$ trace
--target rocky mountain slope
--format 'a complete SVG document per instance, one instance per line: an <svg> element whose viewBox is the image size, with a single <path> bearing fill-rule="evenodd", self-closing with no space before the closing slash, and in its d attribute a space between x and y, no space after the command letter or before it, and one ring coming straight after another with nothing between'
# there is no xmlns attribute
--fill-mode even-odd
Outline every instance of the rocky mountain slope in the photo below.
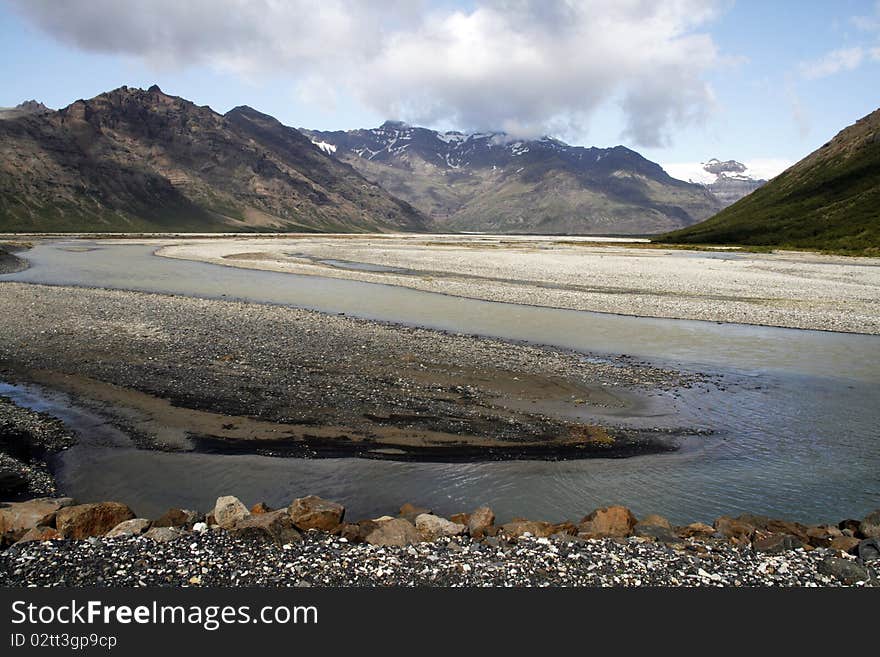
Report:
<svg viewBox="0 0 880 657"><path fill-rule="evenodd" d="M733 160L720 161L716 158L711 158L707 162L700 164L698 171L690 171L685 175L677 176L690 182L701 184L717 198L722 207L727 207L747 195L767 182L767 180L753 174L746 164ZM676 177L676 171L667 169L671 175Z"/></svg>
<svg viewBox="0 0 880 657"><path fill-rule="evenodd" d="M14 107L0 107L0 120L17 118L21 116L35 114L43 114L52 112L52 110L36 100L27 100Z"/></svg>
<svg viewBox="0 0 880 657"><path fill-rule="evenodd" d="M666 242L740 244L782 246L880 255L880 110L876 110L842 131L829 142L754 192L703 223L661 237Z"/></svg>
<svg viewBox="0 0 880 657"><path fill-rule="evenodd" d="M659 166L626 147L588 148L571 146L552 138L523 141L498 133L442 133L397 122L387 122L378 128L330 132L302 130L321 148L349 164L399 198L404 199L432 218L440 229L508 233L629 234L652 233L688 226L713 214L721 207L716 198L700 186L672 178Z"/></svg>
<svg viewBox="0 0 880 657"><path fill-rule="evenodd" d="M426 230L429 221L416 210L363 178L356 170L324 153L296 130L248 107L237 107L224 116L153 87L147 90L123 87L88 100L80 100L56 112L28 112L0 122L0 231L353 231Z"/></svg>

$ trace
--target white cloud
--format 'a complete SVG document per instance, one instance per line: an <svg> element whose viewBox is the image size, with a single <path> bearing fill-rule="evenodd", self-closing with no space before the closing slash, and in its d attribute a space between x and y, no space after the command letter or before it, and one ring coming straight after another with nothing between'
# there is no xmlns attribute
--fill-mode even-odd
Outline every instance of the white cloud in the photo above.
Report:
<svg viewBox="0 0 880 657"><path fill-rule="evenodd" d="M865 50L860 47L838 49L827 53L819 59L801 64L801 73L804 78L812 80L830 76L843 71L853 70L860 66L865 57Z"/></svg>
<svg viewBox="0 0 880 657"><path fill-rule="evenodd" d="M83 50L128 55L161 67L208 65L246 77L268 73L289 75L304 97L321 97L321 89L339 89L357 97L377 113L418 123L445 123L472 130L501 129L525 136L546 132L558 125L585 126L599 105L617 103L625 116L625 135L640 147L664 144L673 129L701 120L712 109L712 94L703 74L725 61L704 28L728 4L711 0L576 0L477 0L469 10L402 0L261 0L156 0L125 4L114 0L91 0L86 3L59 3L54 0L11 0L21 13L56 38Z"/></svg>
<svg viewBox="0 0 880 657"><path fill-rule="evenodd" d="M661 165L670 176L682 180L707 184L714 183L717 179L716 175L705 170L705 162L669 162ZM755 179L761 179L768 180L778 175L793 164L792 160L776 158L754 158L754 159L739 160L745 167L743 174Z"/></svg>

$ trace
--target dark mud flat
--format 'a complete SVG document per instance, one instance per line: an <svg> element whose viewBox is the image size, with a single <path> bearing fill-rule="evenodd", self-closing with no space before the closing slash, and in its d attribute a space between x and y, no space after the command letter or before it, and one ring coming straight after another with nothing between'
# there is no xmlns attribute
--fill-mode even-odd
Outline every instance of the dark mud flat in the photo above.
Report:
<svg viewBox="0 0 880 657"><path fill-rule="evenodd" d="M5 283L0 288L4 313L0 346L0 376L10 382L29 382L64 392L103 411L145 448L300 456L362 456L408 460L467 460L517 458L617 457L674 450L676 438L701 433L687 428L659 431L585 420L587 415L620 415L651 398L698 386L713 386L703 377L636 363L626 357L599 359L568 351L381 323L290 308L130 292Z"/></svg>

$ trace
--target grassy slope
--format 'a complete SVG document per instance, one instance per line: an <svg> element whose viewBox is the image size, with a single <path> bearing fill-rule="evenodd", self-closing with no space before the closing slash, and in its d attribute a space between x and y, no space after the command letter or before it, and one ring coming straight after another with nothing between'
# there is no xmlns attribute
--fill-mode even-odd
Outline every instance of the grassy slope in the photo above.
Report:
<svg viewBox="0 0 880 657"><path fill-rule="evenodd" d="M663 235L657 241L684 243L762 245L880 256L880 109L861 121L842 132L833 140L761 188L706 221L691 227Z"/></svg>

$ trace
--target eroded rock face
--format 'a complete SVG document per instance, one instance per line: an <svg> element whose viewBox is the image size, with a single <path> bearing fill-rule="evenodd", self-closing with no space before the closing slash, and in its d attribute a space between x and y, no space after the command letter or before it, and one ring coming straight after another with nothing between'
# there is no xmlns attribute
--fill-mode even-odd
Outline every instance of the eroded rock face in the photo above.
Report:
<svg viewBox="0 0 880 657"><path fill-rule="evenodd" d="M288 512L297 528L302 530L317 529L325 531L332 531L343 521L345 510L343 506L334 502L328 501L316 496L307 496L307 497L295 499L288 508Z"/></svg>
<svg viewBox="0 0 880 657"><path fill-rule="evenodd" d="M422 542L422 536L413 524L403 518L394 518L385 517L372 521L368 521L364 528L365 532L364 539L369 544L380 546L394 546L401 547Z"/></svg>
<svg viewBox="0 0 880 657"><path fill-rule="evenodd" d="M122 522L134 518L135 514L128 506L117 502L101 502L99 503L87 504L64 507L56 513L56 528L65 538L76 539L81 539L94 536L102 536Z"/></svg>
<svg viewBox="0 0 880 657"><path fill-rule="evenodd" d="M280 510L253 514L238 521L231 530L232 533L246 539L270 542L281 545L302 541L302 537L295 527L294 521L285 509Z"/></svg>
<svg viewBox="0 0 880 657"><path fill-rule="evenodd" d="M636 518L628 508L616 505L597 509L583 519L579 526L579 533L588 537L624 537L630 535L637 522Z"/></svg>
<svg viewBox="0 0 880 657"><path fill-rule="evenodd" d="M213 513L215 523L221 527L229 529L233 527L237 522L249 516L250 513L246 506L235 496L224 496L217 499Z"/></svg>
<svg viewBox="0 0 880 657"><path fill-rule="evenodd" d="M106 536L109 538L123 536L139 535L143 534L149 530L152 524L150 520L142 518L134 518L120 523L107 532Z"/></svg>
<svg viewBox="0 0 880 657"><path fill-rule="evenodd" d="M442 537L456 536L464 534L467 530L467 526L463 524L453 522L444 518L430 514L420 514L416 519L415 525L424 540L430 542Z"/></svg>
<svg viewBox="0 0 880 657"><path fill-rule="evenodd" d="M487 534L489 529L494 526L495 520L495 515L491 508L487 507L480 507L471 513L468 522L468 531L472 537L479 538Z"/></svg>
<svg viewBox="0 0 880 657"><path fill-rule="evenodd" d="M63 497L65 498L39 498L23 502L9 503L0 507L0 544L10 544L22 538L27 531L37 526L54 527L56 514L60 509L77 504L73 498Z"/></svg>

